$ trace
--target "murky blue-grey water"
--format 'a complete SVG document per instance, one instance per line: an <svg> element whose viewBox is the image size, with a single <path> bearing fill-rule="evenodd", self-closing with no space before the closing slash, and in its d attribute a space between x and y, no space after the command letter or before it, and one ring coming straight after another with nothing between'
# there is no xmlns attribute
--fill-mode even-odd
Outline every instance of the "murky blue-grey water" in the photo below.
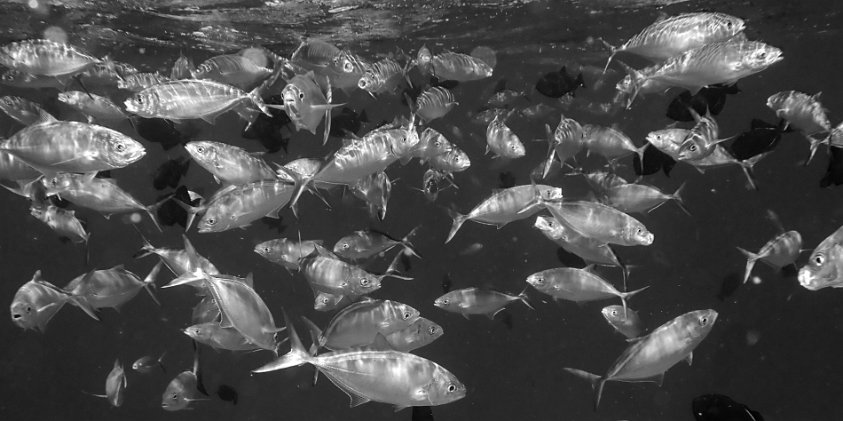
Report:
<svg viewBox="0 0 843 421"><path fill-rule="evenodd" d="M618 45L662 14L718 10L747 20L747 35L783 49L784 61L738 83L742 93L730 96L717 121L727 137L748 129L752 118L776 121L765 99L781 89L820 92L834 126L843 112L840 21L843 5L829 1L688 1L661 8L622 1L323 1L148 1L82 2L2 2L0 6L0 43L40 37L49 26L63 29L73 44L146 70L167 72L181 51L198 63L211 56L259 44L288 57L303 36L320 37L369 58L400 49L411 53L421 46L467 52L481 44L495 49L499 60L493 78L460 84L453 91L461 105L445 118L431 123L471 156L472 168L455 176L459 190L447 190L432 204L418 190L423 170L418 164L389 168L390 177L397 180L385 222L371 221L361 202L330 193L331 210L312 197L304 197L298 219L285 209L282 229L259 221L246 229L214 234L188 233L196 248L226 274L254 274L256 288L281 324L281 309L326 323L331 315L313 311L311 293L300 276L292 275L252 253L255 243L282 236L322 239L328 244L353 231L373 226L399 237L418 225L422 226L414 242L424 259L412 264L413 281L388 280L375 296L408 303L445 328L445 336L418 353L448 368L469 388L465 399L433 409L436 420L691 420L690 400L703 393L723 393L751 406L770 420L834 420L843 417L839 401L843 312L839 290L806 291L796 281L759 264L754 272L764 282L744 285L724 301L716 298L727 275L743 270L745 260L735 246L755 250L778 232L765 213L773 209L787 229L799 230L809 250L843 223L840 188L818 186L830 159L823 149L808 167L801 166L808 154L807 142L797 134L786 134L778 148L755 168L760 190L747 191L741 171L727 167L700 174L688 165L644 177L644 181L670 192L687 181L684 199L692 217L670 203L640 218L657 237L653 246L620 248L619 255L633 267L629 288L652 287L631 301L650 329L692 309L714 308L720 315L712 332L695 352L693 366L681 363L668 371L664 385L608 383L598 413L592 411L590 386L561 370L568 365L602 374L627 345L605 322L598 311L609 302L584 304L542 302L546 297L530 289L536 312L515 304L495 321L480 317L467 320L432 306L447 275L455 288L482 286L518 293L528 274L560 265L556 247L532 227L532 218L499 229L468 222L451 243L442 246L451 223L446 208L466 212L500 185L500 172L510 172L518 184L529 183L529 173L544 160L545 142L526 142L528 157L502 165L484 154L485 127L470 120L502 78L510 89L528 91L530 100L557 107L546 119L515 118L510 125L522 139L544 138L544 123L555 124L561 111L581 122L617 126L641 146L645 135L672 122L663 113L674 95L652 95L613 115L590 112L584 104L610 101L619 72L609 73L603 87L591 73L571 106L530 91L540 76L565 64L602 67L608 54L596 37ZM195 403L192 410L169 414L160 408L161 392L172 377L192 364L191 342L180 330L191 323L192 289L159 290L160 308L143 293L118 312L104 310L99 324L69 306L52 319L45 334L20 329L7 320L0 325L0 419L180 420L339 420L410 419L412 413L374 402L349 410L347 398L324 378L311 387L312 368L305 367L252 376L249 371L272 359L268 352L237 354L205 350L202 362L209 390L226 383L239 391L237 406L217 399ZM132 258L143 242L128 220L118 215L108 220L91 211L80 210L91 233L89 267L80 246L60 242L47 227L30 216L26 200L3 191L0 213L0 303L10 303L18 287L40 268L46 279L60 286L87 270L123 264L143 277L156 261ZM153 172L167 159L188 155L181 146L168 150L141 138L127 122L112 126L145 143L148 153L141 161L112 175L144 204L166 193L152 188ZM164 353L167 373L129 374L126 401L119 409L84 392L100 393L115 357L127 365L140 356ZM360 91L337 99L369 116L363 132L410 110L397 97L374 100ZM290 140L288 150L266 155L268 160L281 163L304 156L321 158L336 148L338 138L321 147L321 134L283 132ZM193 138L229 142L257 152L264 149L259 142L240 138L243 121L228 113L213 126L201 123ZM61 118L80 119L55 101L55 90L24 90L1 86L1 95L19 95L43 104ZM146 219L139 227L155 246L181 247L182 227L172 225L159 234ZM199 166L193 164L181 184L210 195L217 185ZM575 195L586 192L581 179L557 174L547 181ZM18 127L2 115L0 131L5 137ZM578 160L587 170L601 166L604 161L593 157ZM619 270L600 269L607 278L620 284ZM630 158L618 172L634 180ZM476 242L483 246L480 252L460 254Z"/></svg>

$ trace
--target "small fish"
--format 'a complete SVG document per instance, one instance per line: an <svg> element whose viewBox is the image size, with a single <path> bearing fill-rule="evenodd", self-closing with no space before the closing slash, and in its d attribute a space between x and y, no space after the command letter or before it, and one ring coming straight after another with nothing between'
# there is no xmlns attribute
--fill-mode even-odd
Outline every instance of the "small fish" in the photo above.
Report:
<svg viewBox="0 0 843 421"><path fill-rule="evenodd" d="M778 270L786 266L793 265L798 258L802 244L802 238L798 231L787 231L770 240L762 246L758 253L753 253L739 247L737 249L747 257L746 268L742 282L746 283L755 264L759 260Z"/></svg>
<svg viewBox="0 0 843 421"><path fill-rule="evenodd" d="M213 321L190 326L182 330L185 334L198 343L206 345L218 350L239 351L252 351L262 349L258 346L253 344L241 334L238 330L233 327L222 327L219 322Z"/></svg>
<svg viewBox="0 0 843 421"><path fill-rule="evenodd" d="M307 318L302 318L308 326L314 341L313 350L324 347L334 351L370 345L375 342L378 335L386 336L411 326L419 317L419 311L410 306L399 302L387 300L364 300L352 304L342 309L333 317L324 330L320 330L316 325Z"/></svg>
<svg viewBox="0 0 843 421"><path fill-rule="evenodd" d="M443 117L455 107L460 104L455 99L454 95L448 89L441 87L432 87L421 93L416 100L414 109L416 114L425 122L429 123L431 121Z"/></svg>
<svg viewBox="0 0 843 421"><path fill-rule="evenodd" d="M73 279L63 289L74 295L85 298L88 303L95 309L106 308L113 308L117 311L126 303L135 297L143 287L160 307L160 303L150 288L155 286L156 278L162 264L158 262L143 281L135 274L125 269L122 264L108 269L90 271Z"/></svg>
<svg viewBox="0 0 843 421"><path fill-rule="evenodd" d="M581 235L603 243L631 246L637 245L646 246L653 244L655 236L641 222L625 213L608 206L599 203L584 201L576 202L548 203L544 205L557 220L563 221Z"/></svg>
<svg viewBox="0 0 843 421"><path fill-rule="evenodd" d="M72 45L44 39L34 39L10 43L0 47L0 64L8 68L38 76L47 76L54 77L74 75L86 71L95 65L103 62L103 61L87 54Z"/></svg>
<svg viewBox="0 0 843 421"><path fill-rule="evenodd" d="M81 221L75 215L75 211L62 209L51 204L43 203L41 204L33 204L30 208L31 215L43 222L60 236L71 240L76 243L88 243L90 236Z"/></svg>
<svg viewBox="0 0 843 421"><path fill-rule="evenodd" d="M58 94L58 100L88 116L88 121L98 120L107 121L119 121L128 119L128 115L117 105L109 98L85 92L77 91L66 91Z"/></svg>
<svg viewBox="0 0 843 421"><path fill-rule="evenodd" d="M382 221L385 219L389 200L392 188L392 182L384 171L381 171L363 178L359 180L354 184L350 186L351 191L354 196L366 202L371 217Z"/></svg>
<svg viewBox="0 0 843 421"><path fill-rule="evenodd" d="M386 340L392 349L403 352L410 352L427 345L433 342L444 334L444 330L436 323L422 317L419 317L409 326L385 336Z"/></svg>
<svg viewBox="0 0 843 421"><path fill-rule="evenodd" d="M637 290L626 292L620 292L606 280L591 271L591 266L583 269L565 267L546 270L529 275L525 281L537 290L551 296L556 301L563 299L576 302L585 302L608 299L614 297L620 298L624 309L627 310L627 300L650 287L644 287Z"/></svg>
<svg viewBox="0 0 843 421"><path fill-rule="evenodd" d="M306 257L316 252L316 247L323 244L323 240L294 241L284 238L271 240L260 243L255 246L253 251L265 259L271 262L283 266L289 270L300 270L301 261Z"/></svg>
<svg viewBox="0 0 843 421"><path fill-rule="evenodd" d="M479 58L464 54L447 51L433 56L428 48L424 45L418 51L416 60L414 62L424 74L430 74L441 80L451 80L460 82L467 81L481 80L492 76L493 72L493 67L483 60Z"/></svg>
<svg viewBox="0 0 843 421"><path fill-rule="evenodd" d="M581 72L575 77L571 76L567 70L565 65L558 72L551 72L544 75L537 81L535 87L538 92L550 98L559 98L565 95L575 95L576 89L580 87L586 88Z"/></svg>
<svg viewBox="0 0 843 421"><path fill-rule="evenodd" d="M166 411L178 411L188 409L193 402L207 400L201 397L201 392L204 388L200 381L198 350L196 347L193 369L181 372L169 382L162 395L162 408Z"/></svg>
<svg viewBox="0 0 843 421"><path fill-rule="evenodd" d="M641 31L619 47L614 47L606 43L607 47L611 50L611 54L604 69L605 72L615 55L620 52L626 52L647 58L653 61L665 60L696 48L719 41L727 40L742 32L745 27L745 23L742 19L722 13L704 13L688 13L658 20Z"/></svg>
<svg viewBox="0 0 843 421"><path fill-rule="evenodd" d="M291 61L310 69L327 67L332 63L335 58L339 56L341 50L332 44L318 39L303 39L300 44L291 56Z"/></svg>
<svg viewBox="0 0 843 421"><path fill-rule="evenodd" d="M26 99L14 96L4 96L0 98L0 109L10 117L22 125L27 126L39 123L46 122L56 121L55 117L44 109L39 105Z"/></svg>
<svg viewBox="0 0 843 421"><path fill-rule="evenodd" d="M148 356L143 356L134 361L131 366L133 370L143 374L148 374L157 367L166 373L166 370L162 362L166 352L163 352L156 360L154 357L147 355Z"/></svg>
<svg viewBox="0 0 843 421"><path fill-rule="evenodd" d="M505 124L504 118L499 113L486 128L486 144L487 142L486 152L492 151L494 158L501 158L516 159L525 156L526 151L524 146L517 135Z"/></svg>
<svg viewBox="0 0 843 421"><path fill-rule="evenodd" d="M244 91L248 91L255 88L272 74L272 70L263 66L257 64L247 57L237 54L227 54L212 57L203 62L194 69L190 69L190 76L194 79L207 79L233 86Z"/></svg>
<svg viewBox="0 0 843 421"><path fill-rule="evenodd" d="M583 146L590 152L596 153L602 156L612 163L619 159L634 153L638 155L639 159L643 159L643 153L649 144L646 143L640 147L636 147L629 137L619 130L609 127L587 124L583 126Z"/></svg>
<svg viewBox="0 0 843 421"><path fill-rule="evenodd" d="M331 109L345 105L343 104L332 104L332 91L330 81L324 89L317 80L313 71L303 75L296 75L284 88L282 92L283 100L283 108L294 124L297 130L306 130L315 135L318 126L324 118L325 126L323 144L327 142L330 133L331 121Z"/></svg>
<svg viewBox="0 0 843 421"><path fill-rule="evenodd" d="M534 309L529 303L526 293L526 289L517 295L511 295L493 290L473 287L464 289L450 291L434 301L434 306L441 308L447 311L457 313L463 315L467 320L469 315L485 315L491 320L510 303L514 301L520 301L530 308Z"/></svg>
<svg viewBox="0 0 843 421"><path fill-rule="evenodd" d="M550 125L545 125L546 136L548 143L548 151L542 176L542 178L546 178L549 173L555 156L558 159L560 164L563 165L581 151L584 146L585 131L583 127L580 123L573 119L560 115L560 121L557 126L551 133Z"/></svg>
<svg viewBox="0 0 843 421"><path fill-rule="evenodd" d="M304 258L300 264L302 273L314 291L325 292L336 295L359 296L366 295L381 288L383 279L387 277L393 277L401 279L411 279L396 274L395 265L400 261L395 258L383 275L375 275L342 260L337 256L320 246L316 246L316 252Z"/></svg>
<svg viewBox="0 0 843 421"><path fill-rule="evenodd" d="M583 261L599 265L619 267L623 269L626 277L627 270L615 254L611 247L606 243L583 236L567 224L562 221L555 218L541 215L537 217L534 227L538 229L549 239L566 251L580 257Z"/></svg>
<svg viewBox="0 0 843 421"><path fill-rule="evenodd" d="M685 208L681 196L685 184L682 184L673 194L666 194L654 187L646 185L633 183L609 187L605 192L606 203L618 210L629 213L642 212L649 212L659 207L668 201L673 199L684 212L689 213Z"/></svg>
<svg viewBox="0 0 843 421"><path fill-rule="evenodd" d="M406 72L407 68L400 65L391 58L386 58L374 63L366 69L363 75L358 82L358 87L368 92L373 96L380 94L387 93L394 94L400 89L401 83L407 81Z"/></svg>
<svg viewBox="0 0 843 421"><path fill-rule="evenodd" d="M455 147L444 135L432 128L428 127L419 135L419 142L415 145L406 159L402 160L402 164L408 163L411 158L418 158L424 163L432 158L450 151Z"/></svg>
<svg viewBox="0 0 843 421"><path fill-rule="evenodd" d="M25 330L33 329L43 333L48 323L59 310L67 303L78 307L95 320L99 320L94 310L83 297L73 295L44 280L41 275L41 271L37 270L30 281L20 287L16 292L10 307L11 319L14 324Z"/></svg>
<svg viewBox="0 0 843 421"><path fill-rule="evenodd" d="M465 171L471 166L471 161L466 153L455 145L452 145L451 149L444 153L432 157L428 162L430 169L450 176L453 173Z"/></svg>
<svg viewBox="0 0 843 421"><path fill-rule="evenodd" d="M784 91L771 95L767 101L767 106L775 112L778 117L784 119L788 124L802 133L810 143L810 155L806 163L810 162L820 144L829 142L831 129L831 124L826 114L826 110L819 101L820 93L810 95L796 91ZM822 138L816 137L823 133L827 134Z"/></svg>
<svg viewBox="0 0 843 421"><path fill-rule="evenodd" d="M111 405L115 407L120 407L124 401L125 397L125 393L127 386L127 381L124 370L118 358L116 359L113 368L107 376L105 384L106 395L93 395L99 397L106 398Z"/></svg>
<svg viewBox="0 0 843 421"><path fill-rule="evenodd" d="M756 411L741 403L737 402L725 395L713 394L706 394L694 398L692 402L692 410L696 421L764 421L764 417Z"/></svg>
<svg viewBox="0 0 843 421"><path fill-rule="evenodd" d="M263 180L277 179L276 174L259 154L250 153L239 147L219 142L205 141L193 141L185 144L185 148L194 160L213 175L216 182L228 185L241 185Z"/></svg>
<svg viewBox="0 0 843 421"><path fill-rule="evenodd" d="M595 390L594 407L595 411L599 405L605 383L609 381L636 382L648 381L662 384L665 372L680 361L685 360L691 363L693 351L709 334L718 316L717 312L709 309L689 312L679 316L657 328L647 335L633 341L602 377L579 369L564 368L569 372L590 382Z"/></svg>
<svg viewBox="0 0 843 421"><path fill-rule="evenodd" d="M365 260L379 254L384 253L395 247L400 245L403 249L403 253L411 255L420 258L409 239L414 236L419 227L415 227L405 237L399 240L392 237L384 233L374 230L365 230L357 231L350 235L343 237L336 242L332 251L337 255L351 261Z"/></svg>
<svg viewBox="0 0 843 421"><path fill-rule="evenodd" d="M837 288L843 287L843 225L826 238L813 250L807 263L798 271L798 282L806 289L813 291L828 287Z"/></svg>
<svg viewBox="0 0 843 421"><path fill-rule="evenodd" d="M637 312L630 309L624 310L623 306L615 305L610 305L602 309L601 313L608 323L618 332L630 339L639 337L643 329L642 324Z"/></svg>
<svg viewBox="0 0 843 421"><path fill-rule="evenodd" d="M314 310L319 311L331 311L341 309L355 301L350 296L333 294L324 292L319 292L314 299Z"/></svg>

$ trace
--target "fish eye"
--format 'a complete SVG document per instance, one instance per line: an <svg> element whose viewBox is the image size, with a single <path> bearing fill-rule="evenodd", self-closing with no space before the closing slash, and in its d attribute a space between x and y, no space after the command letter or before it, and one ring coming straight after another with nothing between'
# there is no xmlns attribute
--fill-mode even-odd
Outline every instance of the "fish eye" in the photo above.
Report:
<svg viewBox="0 0 843 421"><path fill-rule="evenodd" d="M544 283L545 279L543 277L539 276L538 276L534 278L536 283L541 285L542 284Z"/></svg>
<svg viewBox="0 0 843 421"><path fill-rule="evenodd" d="M305 96L306 95L302 92L299 93L299 98L300 100L304 100Z"/></svg>
<svg viewBox="0 0 843 421"><path fill-rule="evenodd" d="M611 312L611 315L615 317L617 317L618 313L618 310L617 309L613 309Z"/></svg>
<svg viewBox="0 0 843 421"><path fill-rule="evenodd" d="M361 286L368 287L370 283L369 279L365 278L361 278L359 282Z"/></svg>
<svg viewBox="0 0 843 421"><path fill-rule="evenodd" d="M726 26L728 27L726 28L732 28L733 24L732 22L727 22Z"/></svg>
<svg viewBox="0 0 843 421"><path fill-rule="evenodd" d="M353 65L349 60L345 60L343 66L343 70L348 73L352 72L353 70Z"/></svg>
<svg viewBox="0 0 843 421"><path fill-rule="evenodd" d="M821 265L823 264L825 260L824 255L820 254L819 254L815 256L813 260L817 265Z"/></svg>
<svg viewBox="0 0 843 421"><path fill-rule="evenodd" d="M409 318L413 315L410 312L406 312L402 315L404 320L410 319Z"/></svg>
<svg viewBox="0 0 843 421"><path fill-rule="evenodd" d="M449 303L449 299L446 298L441 301L443 303L441 304L448 305Z"/></svg>
<svg viewBox="0 0 843 421"><path fill-rule="evenodd" d="M171 399L174 400L178 400L178 395L177 393L173 393L171 396Z"/></svg>
<svg viewBox="0 0 843 421"><path fill-rule="evenodd" d="M322 297L321 302L324 304L328 304L328 298L326 297Z"/></svg>
<svg viewBox="0 0 843 421"><path fill-rule="evenodd" d="M122 143L118 143L115 145L115 149L119 152L123 152L126 150L127 146L124 143L120 142Z"/></svg>
<svg viewBox="0 0 843 421"><path fill-rule="evenodd" d="M197 146L196 149L197 153L204 153L205 148L202 146Z"/></svg>
<svg viewBox="0 0 843 421"><path fill-rule="evenodd" d="M431 326L429 329L429 334L433 335L434 334L435 334L437 330L435 326Z"/></svg>
<svg viewBox="0 0 843 421"><path fill-rule="evenodd" d="M32 309L31 306L27 306L26 308L26 312L29 313L30 313Z"/></svg>
<svg viewBox="0 0 843 421"><path fill-rule="evenodd" d="M448 392L455 392L456 390L456 385L453 384L449 384L448 389L447 387Z"/></svg>
<svg viewBox="0 0 843 421"><path fill-rule="evenodd" d="M343 250L348 250L350 248L350 244L348 243L344 243L340 245Z"/></svg>
<svg viewBox="0 0 843 421"><path fill-rule="evenodd" d="M761 59L765 59L766 57L766 52L765 52L761 51L763 52L758 53L758 58Z"/></svg>
<svg viewBox="0 0 843 421"><path fill-rule="evenodd" d="M693 144L689 147L689 149L691 152L695 152L697 150L697 146Z"/></svg>
<svg viewBox="0 0 843 421"><path fill-rule="evenodd" d="M216 221L214 218L208 218L206 221L207 224L210 225L215 225Z"/></svg>
<svg viewBox="0 0 843 421"><path fill-rule="evenodd" d="M708 323L708 317L706 316L701 316L699 320L701 326L706 326Z"/></svg>

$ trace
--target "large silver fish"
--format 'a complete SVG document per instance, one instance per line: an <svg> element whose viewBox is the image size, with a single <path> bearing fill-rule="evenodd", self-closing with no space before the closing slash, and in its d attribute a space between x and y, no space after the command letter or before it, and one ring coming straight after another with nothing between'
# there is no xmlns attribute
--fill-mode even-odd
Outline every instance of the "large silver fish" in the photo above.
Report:
<svg viewBox="0 0 843 421"><path fill-rule="evenodd" d="M801 267L798 274L798 282L806 289L813 291L828 287L839 288L843 287L843 225L826 238L815 248L811 254L807 264Z"/></svg>
<svg viewBox="0 0 843 421"><path fill-rule="evenodd" d="M198 164L210 172L218 183L241 185L263 180L271 180L277 178L276 174L259 154L248 152L242 148L224 143L209 141L191 141L183 146Z"/></svg>
<svg viewBox="0 0 843 421"><path fill-rule="evenodd" d="M16 121L25 126L43 122L56 121L55 117L45 110L39 105L33 102L20 97L12 96L4 96L0 98L0 109Z"/></svg>
<svg viewBox="0 0 843 421"><path fill-rule="evenodd" d="M211 57L197 66L195 70L191 69L190 74L193 79L207 79L236 87L244 91L248 91L255 88L272 74L272 69L259 65L247 57L239 54L228 54Z"/></svg>
<svg viewBox="0 0 843 421"><path fill-rule="evenodd" d="M37 76L49 76L54 77L71 75L83 72L103 61L81 51L72 45L44 39L33 39L7 44L0 48L0 64L11 69Z"/></svg>
<svg viewBox="0 0 843 421"><path fill-rule="evenodd" d="M13 323L25 330L33 329L43 333L48 323L59 310L67 303L78 307L95 320L99 320L93 309L84 298L73 295L44 280L41 275L41 271L37 270L31 280L21 286L16 292L10 307L11 319Z"/></svg>
<svg viewBox="0 0 843 421"><path fill-rule="evenodd" d="M694 311L681 315L657 328L648 335L633 341L602 377L597 375L573 368L564 368L569 372L590 381L595 391L594 409L598 408L604 386L607 381L636 382L655 382L661 385L666 371L682 360L692 361L692 353L711 331L718 315L716 311L710 309Z"/></svg>
<svg viewBox="0 0 843 421"><path fill-rule="evenodd" d="M317 348L324 347L334 351L370 345L374 342L378 334L385 336L408 327L419 317L419 311L408 305L390 300L363 300L350 305L342 309L333 317L323 331L307 319L304 319L307 323Z"/></svg>
<svg viewBox="0 0 843 421"><path fill-rule="evenodd" d="M283 89L281 94L283 98L283 108L292 121L297 130L306 130L315 135L317 128L324 118L325 122L325 127L323 139L323 144L327 142L330 133L331 119L331 110L344 104L331 104L332 98L332 90L330 82L326 82L324 91L313 72L308 72L307 74L294 76Z"/></svg>
<svg viewBox="0 0 843 421"><path fill-rule="evenodd" d="M122 264L109 269L97 270L92 270L71 280L63 289L73 295L85 298L88 303L94 308L113 308L118 310L126 303L135 297L141 289L146 289L155 302L160 305L151 288L155 285L157 275L163 262L158 262L143 281L134 273L125 269Z"/></svg>

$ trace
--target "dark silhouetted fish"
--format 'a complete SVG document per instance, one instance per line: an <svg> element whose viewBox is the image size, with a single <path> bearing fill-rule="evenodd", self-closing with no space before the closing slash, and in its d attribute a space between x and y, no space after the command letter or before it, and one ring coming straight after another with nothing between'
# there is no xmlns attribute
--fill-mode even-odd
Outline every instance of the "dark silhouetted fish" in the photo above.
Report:
<svg viewBox="0 0 843 421"><path fill-rule="evenodd" d="M581 73L575 78L569 74L564 65L559 71L548 73L542 76L536 84L536 90L540 93L548 97L555 98L559 98L567 94L575 96L575 92L578 87L586 88L583 78Z"/></svg>
<svg viewBox="0 0 843 421"><path fill-rule="evenodd" d="M451 288L452 288L453 282L449 274L445 274L441 283L441 287L444 294L450 292Z"/></svg>
<svg viewBox="0 0 843 421"><path fill-rule="evenodd" d="M718 115L724 108L727 94L738 94L741 90L735 84L731 85L715 85L701 89L698 93L692 95L686 90L679 94L669 105L666 114L667 117L677 121L690 122L695 120L688 108L691 108L700 115L706 115L707 111L712 115Z"/></svg>
<svg viewBox="0 0 843 421"><path fill-rule="evenodd" d="M726 275L726 276L721 283L720 288L716 296L719 300L724 301L728 298L732 296L743 284L743 279L740 273L734 272Z"/></svg>
<svg viewBox="0 0 843 421"><path fill-rule="evenodd" d="M289 138L282 135L282 130L290 124L291 120L283 110L269 108L272 118L262 113L250 124L247 124L242 133L242 137L248 139L258 140L267 151L269 153L281 152L282 148L286 153L289 140ZM283 105L283 98L279 95L275 95L265 101L266 104Z"/></svg>
<svg viewBox="0 0 843 421"><path fill-rule="evenodd" d="M283 218L279 217L280 218L273 218L265 217L259 220L266 225L271 229L275 231L280 234L286 230L287 226L283 222Z"/></svg>
<svg viewBox="0 0 843 421"><path fill-rule="evenodd" d="M843 148L831 147L829 148L830 154L828 168L824 176L820 181L820 185L822 188L843 184Z"/></svg>
<svg viewBox="0 0 843 421"><path fill-rule="evenodd" d="M112 178L110 169L106 171L101 171L97 173L95 177L97 178L101 178L108 179Z"/></svg>
<svg viewBox="0 0 843 421"><path fill-rule="evenodd" d="M763 416L759 413L750 409L745 405L735 401L727 396L716 394L707 394L694 398L692 405L693 414L696 421L764 421Z"/></svg>
<svg viewBox="0 0 843 421"><path fill-rule="evenodd" d="M516 185L516 179L513 173L509 172L503 172L499 174L499 188L504 189L510 188Z"/></svg>
<svg viewBox="0 0 843 421"><path fill-rule="evenodd" d="M135 126L138 134L146 140L152 142L160 144L164 150L168 150L174 147L190 140L189 137L176 130L174 123L168 120L157 118L137 118L135 121Z"/></svg>
<svg viewBox="0 0 843 421"><path fill-rule="evenodd" d="M181 177L185 175L190 165L190 160L185 157L178 157L165 162L156 169L153 179L153 185L156 190L162 190L168 187L174 189L178 187Z"/></svg>
<svg viewBox="0 0 843 421"><path fill-rule="evenodd" d="M167 201L157 208L157 216L161 224L165 226L173 226L177 224L187 228L187 219L188 215L186 210L179 205L175 200L194 206L198 204L199 199L192 201L186 187L180 185L172 196L172 200ZM162 195L155 200L159 201L162 200L169 195Z"/></svg>
<svg viewBox="0 0 843 421"><path fill-rule="evenodd" d="M643 156L644 158L644 164L643 169L641 160L638 155L633 155L633 167L636 175L648 175L656 173L661 169L667 177L668 176L676 164L676 161L668 155L660 151L654 147L649 147L645 149Z"/></svg>
<svg viewBox="0 0 843 421"><path fill-rule="evenodd" d="M459 86L459 82L451 80L440 80L435 77L430 77L430 87L442 87L449 90L452 90Z"/></svg>
<svg viewBox="0 0 843 421"><path fill-rule="evenodd" d="M221 384L217 389L216 393L218 397L222 400L227 402L231 402L233 405L237 405L239 396L236 390L230 386L223 384Z"/></svg>
<svg viewBox="0 0 843 421"><path fill-rule="evenodd" d="M412 408L412 421L434 421L432 410L430 406L416 406Z"/></svg>
<svg viewBox="0 0 843 421"><path fill-rule="evenodd" d="M332 116L330 135L341 138L346 136L349 132L357 134L362 127L363 123L369 123L365 110L361 111L359 114L352 109L344 106L338 115Z"/></svg>
<svg viewBox="0 0 843 421"><path fill-rule="evenodd" d="M731 153L737 160L742 161L763 153L771 151L777 146L782 136L784 124L783 120L777 125L771 124L759 119L752 119L750 130L741 133L729 147Z"/></svg>

